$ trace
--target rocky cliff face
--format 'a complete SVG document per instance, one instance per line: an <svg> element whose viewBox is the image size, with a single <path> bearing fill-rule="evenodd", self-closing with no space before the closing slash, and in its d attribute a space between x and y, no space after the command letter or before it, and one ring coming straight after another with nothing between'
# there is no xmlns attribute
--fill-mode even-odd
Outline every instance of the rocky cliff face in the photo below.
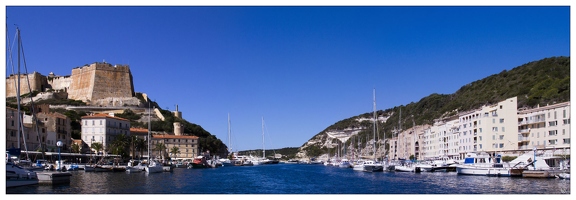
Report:
<svg viewBox="0 0 576 200"><path fill-rule="evenodd" d="M318 159L323 160L329 160L329 154L334 155L334 154L339 155L335 152L340 152L340 157L350 157L348 158L364 155L371 155L374 150L372 146L373 139L372 134L369 135L370 139L365 140L359 145L360 141L351 141L352 144L356 144L359 148L355 148L351 145L344 147L344 144L353 137L358 135L361 131L367 131L372 132L372 127L362 126L366 123L373 123L373 118L357 117L352 118L356 122L350 127L348 127L342 130L332 129L328 129L316 135L301 147L296 155L297 158L304 159L310 159L311 155L308 155L307 149L312 146L316 146L320 148L326 147L330 152L318 156ZM377 156L384 155L384 140L379 138L376 142L377 150ZM378 116L378 123L385 123L388 117Z"/></svg>

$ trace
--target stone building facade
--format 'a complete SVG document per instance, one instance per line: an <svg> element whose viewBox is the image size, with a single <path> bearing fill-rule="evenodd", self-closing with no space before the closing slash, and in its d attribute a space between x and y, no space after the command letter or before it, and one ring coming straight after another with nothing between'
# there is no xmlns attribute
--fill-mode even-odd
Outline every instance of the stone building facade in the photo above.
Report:
<svg viewBox="0 0 576 200"><path fill-rule="evenodd" d="M52 72L48 76L44 76L37 72L29 74L20 74L20 95L26 94L32 91L45 92L50 90L66 92L68 99L80 100L92 105L96 104L101 105L111 101L114 106L121 106L119 102L123 101L130 105L136 104L133 97L135 96L132 74L128 65L114 65L104 62L96 62L89 65L73 68L70 76L55 76ZM10 75L6 80L6 97L16 97L16 92L18 75ZM30 83L30 89L28 86L28 79Z"/></svg>

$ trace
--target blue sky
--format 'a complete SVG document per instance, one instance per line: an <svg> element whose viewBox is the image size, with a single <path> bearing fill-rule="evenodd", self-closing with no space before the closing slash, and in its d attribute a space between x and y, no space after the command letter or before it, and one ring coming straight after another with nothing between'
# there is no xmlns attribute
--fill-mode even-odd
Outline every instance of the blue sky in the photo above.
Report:
<svg viewBox="0 0 576 200"><path fill-rule="evenodd" d="M262 116L266 125L266 148L299 147L322 130L340 120L372 111L372 88L376 89L377 110L381 110L418 101L433 93L450 94L466 84L529 62L553 56L570 56L570 7L541 6L521 7L475 6L464 7L418 6L286 6L280 7L214 6L82 7L20 7L6 6L8 36L13 39L16 23L21 30L28 71L37 71L44 75L53 72L57 75L70 75L72 68L104 60L112 64L129 64L134 78L135 92L145 92L165 109L174 110L176 103L186 120L198 124L227 144L227 114L231 116L232 148L236 150L262 149ZM13 73L10 68L6 68L5 74Z"/></svg>

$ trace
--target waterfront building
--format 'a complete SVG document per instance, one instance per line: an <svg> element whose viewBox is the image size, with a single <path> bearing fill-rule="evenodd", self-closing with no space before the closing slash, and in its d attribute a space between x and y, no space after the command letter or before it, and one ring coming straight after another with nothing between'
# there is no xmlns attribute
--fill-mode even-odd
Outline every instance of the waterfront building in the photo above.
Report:
<svg viewBox="0 0 576 200"><path fill-rule="evenodd" d="M37 105L32 109L34 111L34 115L27 115L22 113L23 133L20 137L20 145L22 150L35 151L39 151L41 150L40 146L43 145L45 151L55 151L59 148L56 145L57 141L62 141L63 143L62 150L69 151L69 148L72 142L71 137L71 120L65 115L54 112L49 112L49 105L45 104ZM7 145L13 145L17 148L17 126L16 109L7 109L7 133L9 132L10 136L7 135ZM23 145L25 141L26 146Z"/></svg>
<svg viewBox="0 0 576 200"><path fill-rule="evenodd" d="M40 112L36 114L39 124L44 125L39 127L40 138L37 136L33 136L37 141L45 144L47 149L51 150L56 151L58 148L56 144L58 141L62 141L63 145L61 148L65 151L69 151L69 148L72 143L71 130L71 119L65 115L60 113L53 112L53 113L44 112ZM32 147L28 150L35 150L39 148ZM32 125L31 130L35 129ZM44 111L48 111L48 109L44 109Z"/></svg>
<svg viewBox="0 0 576 200"><path fill-rule="evenodd" d="M458 144L458 135L459 131L458 124L458 119L455 117L439 120L435 120L434 124L423 131L423 144L424 154L423 159L431 160L441 158L446 158L459 159Z"/></svg>
<svg viewBox="0 0 576 200"><path fill-rule="evenodd" d="M6 148L12 148L12 147L16 148L21 147L19 148L24 149L24 142L26 142L26 145L30 145L35 146L39 145L39 142L35 140L29 141L31 137L30 136L30 129L27 125L22 132L22 127L20 128L21 134L19 136L18 129L18 110L6 106ZM23 113L20 113L21 117L23 116ZM31 138L35 138L34 134ZM21 133L24 133L23 136Z"/></svg>
<svg viewBox="0 0 576 200"><path fill-rule="evenodd" d="M517 122L517 97L513 97L492 105L484 106L482 108L459 115L460 130L459 137L459 152L462 158L465 157L465 154L471 152L487 152L493 155L497 152L512 151L517 149L517 135L518 129Z"/></svg>
<svg viewBox="0 0 576 200"><path fill-rule="evenodd" d="M517 146L517 150L530 150L534 148L541 149L555 149L570 148L570 101L561 103L540 107L518 111L518 131L517 135L518 139Z"/></svg>
<svg viewBox="0 0 576 200"><path fill-rule="evenodd" d="M171 157L169 158L188 159L193 159L199 155L199 150L198 141L199 137L190 135L182 135L160 134L153 134L151 142L151 156L157 158L164 158ZM160 150L154 150L157 144L164 144L166 148L160 154ZM170 152L173 147L177 147L179 149L180 153L171 156Z"/></svg>
<svg viewBox="0 0 576 200"><path fill-rule="evenodd" d="M398 136L390 140L391 142L391 149L389 157L393 159L404 159L408 160L411 157L416 158L419 156L421 147L420 144L424 141L420 139L429 125L419 125L406 130L399 133Z"/></svg>
<svg viewBox="0 0 576 200"><path fill-rule="evenodd" d="M105 149L118 135L123 134L129 137L130 133L130 121L126 119L106 114L94 114L90 115L81 117L81 123L82 127L81 138L89 147L96 142L101 143Z"/></svg>

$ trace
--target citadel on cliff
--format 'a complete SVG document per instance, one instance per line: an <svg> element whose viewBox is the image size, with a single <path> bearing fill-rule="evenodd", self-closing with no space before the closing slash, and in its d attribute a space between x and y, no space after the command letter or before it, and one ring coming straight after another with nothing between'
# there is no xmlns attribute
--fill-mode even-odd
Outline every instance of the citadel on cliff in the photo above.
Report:
<svg viewBox="0 0 576 200"><path fill-rule="evenodd" d="M89 65L73 68L71 74L67 76L56 76L51 72L47 77L37 72L20 75L20 95L29 93L33 91L39 92L36 98L54 98L80 100L92 106L112 106L137 105L141 102L135 96L132 74L128 65L114 65L104 62L96 62ZM6 97L16 97L16 87L18 76L12 74L6 80Z"/></svg>

